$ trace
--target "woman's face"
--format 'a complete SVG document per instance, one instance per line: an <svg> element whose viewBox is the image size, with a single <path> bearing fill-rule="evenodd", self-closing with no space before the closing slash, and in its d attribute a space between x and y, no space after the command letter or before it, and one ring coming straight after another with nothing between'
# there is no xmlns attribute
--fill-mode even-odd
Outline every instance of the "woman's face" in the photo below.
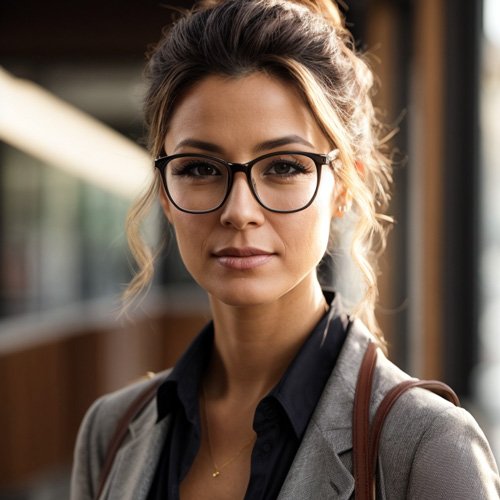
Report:
<svg viewBox="0 0 500 500"><path fill-rule="evenodd" d="M162 204L167 217L174 228L181 255L186 267L196 281L215 299L234 306L256 305L289 298L290 293L310 292L310 287L317 287L316 267L326 250L331 219L335 212L335 183L331 167L323 166L318 194L311 206L299 212L285 214L269 212L253 198L244 173L235 173L232 189L224 205L216 211L206 214L190 214L177 210L162 192ZM170 122L165 143L165 150L168 155L179 153L201 153L219 157L231 162L244 163L264 154L284 150L302 151L327 154L332 149L302 99L293 86L260 72L239 78L207 77L188 91L178 104Z"/></svg>

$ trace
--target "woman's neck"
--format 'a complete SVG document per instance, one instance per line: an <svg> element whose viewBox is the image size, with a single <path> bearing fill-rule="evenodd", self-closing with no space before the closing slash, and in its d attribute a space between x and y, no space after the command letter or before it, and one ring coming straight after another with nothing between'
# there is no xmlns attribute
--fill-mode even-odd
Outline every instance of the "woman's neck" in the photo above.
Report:
<svg viewBox="0 0 500 500"><path fill-rule="evenodd" d="M242 402L258 401L277 383L311 331L325 312L327 306L319 284L315 278L313 283L303 283L273 303L247 307L235 307L224 304L211 297L211 303L214 320L215 334L213 355L205 379L205 389L214 398L236 401L241 398Z"/></svg>

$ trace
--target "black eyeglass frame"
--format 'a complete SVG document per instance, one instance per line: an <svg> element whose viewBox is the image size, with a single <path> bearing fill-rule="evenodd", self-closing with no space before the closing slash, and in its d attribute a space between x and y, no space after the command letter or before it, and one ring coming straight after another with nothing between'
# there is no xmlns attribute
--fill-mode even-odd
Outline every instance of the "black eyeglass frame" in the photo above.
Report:
<svg viewBox="0 0 500 500"><path fill-rule="evenodd" d="M223 206L229 196L232 188L234 176L237 172L241 172L245 173L248 185L252 194L258 203L265 209L271 212L278 213L294 213L304 210L312 204L317 194L319 188L321 177L321 170L323 165L329 165L338 157L339 149L334 149L330 153L326 154L298 151L278 151L262 155L246 163L235 163L210 155L194 153L182 153L157 157L154 161L154 165L159 171L162 182L165 192L172 203L177 209L183 212L193 214L204 214L214 212ZM299 208L291 210L278 210L267 207L259 198L254 189L251 178L251 168L258 162L270 157L281 155L300 155L305 156L313 160L317 170L317 180L314 192L309 202L303 206ZM208 210L194 211L183 208L174 201L169 191L165 173L168 163L175 159L184 157L193 157L206 159L215 161L225 166L228 172L228 181L225 195L220 203L215 207Z"/></svg>

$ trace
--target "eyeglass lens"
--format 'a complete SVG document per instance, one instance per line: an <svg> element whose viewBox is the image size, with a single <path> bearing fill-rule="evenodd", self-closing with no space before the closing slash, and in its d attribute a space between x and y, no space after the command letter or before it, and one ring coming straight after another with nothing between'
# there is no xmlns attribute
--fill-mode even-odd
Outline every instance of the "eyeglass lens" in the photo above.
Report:
<svg viewBox="0 0 500 500"><path fill-rule="evenodd" d="M305 207L311 200L316 190L318 181L318 170L313 160L306 156L294 153L270 156L262 159L251 166L251 189L262 205L271 210L282 211L294 211ZM229 167L223 163L216 160L193 155L174 159L169 162L165 170L167 189L172 200L179 208L194 212L201 212L213 210L220 206L226 197L230 182L230 175Z"/></svg>

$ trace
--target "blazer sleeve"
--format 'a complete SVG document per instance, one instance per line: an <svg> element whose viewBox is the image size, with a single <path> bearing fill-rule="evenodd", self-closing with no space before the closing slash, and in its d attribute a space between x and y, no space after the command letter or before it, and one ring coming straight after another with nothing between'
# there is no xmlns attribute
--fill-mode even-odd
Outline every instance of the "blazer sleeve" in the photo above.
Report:
<svg viewBox="0 0 500 500"><path fill-rule="evenodd" d="M406 499L438 499L471 500L476 499L491 500L500 498L500 484L497 466L486 438L473 417L462 408L449 407L436 415L421 437L415 452L411 468Z"/></svg>

